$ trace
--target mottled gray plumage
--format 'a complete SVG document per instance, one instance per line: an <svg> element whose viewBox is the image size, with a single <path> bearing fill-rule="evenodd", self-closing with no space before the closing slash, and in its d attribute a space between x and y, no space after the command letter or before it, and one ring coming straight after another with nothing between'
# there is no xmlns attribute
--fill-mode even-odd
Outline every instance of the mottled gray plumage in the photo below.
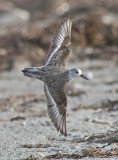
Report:
<svg viewBox="0 0 118 160"><path fill-rule="evenodd" d="M65 85L71 80L75 77L81 76L82 77L86 79L88 79L82 74L81 70L76 69L72 69L70 70L66 68L66 64L71 52L71 33L72 19L70 18L66 18L58 27L53 37L50 49L44 66L40 67L35 67L25 68L23 71L24 75L29 77L36 78L44 82L44 90L47 101L48 110L49 118L50 116L52 122L58 131L59 131L65 136L67 136L66 123L66 117L67 103L67 99L65 91Z"/></svg>

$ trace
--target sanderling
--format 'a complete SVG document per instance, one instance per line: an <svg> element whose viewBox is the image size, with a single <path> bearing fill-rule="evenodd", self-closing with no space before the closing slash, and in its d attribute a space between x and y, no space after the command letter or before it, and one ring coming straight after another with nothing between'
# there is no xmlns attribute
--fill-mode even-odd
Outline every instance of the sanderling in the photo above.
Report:
<svg viewBox="0 0 118 160"><path fill-rule="evenodd" d="M44 90L47 101L47 108L49 116L52 122L56 128L62 135L67 136L66 121L67 100L67 97L65 91L65 87L68 82L77 77L82 77L87 80L89 79L84 75L83 75L81 70L73 68L74 69L67 69L67 61L71 53L71 34L72 18L68 17L59 25L53 37L51 45L45 63L45 65L41 67L36 67L24 68L23 72L25 76L28 76L32 78L36 78L44 82Z"/></svg>

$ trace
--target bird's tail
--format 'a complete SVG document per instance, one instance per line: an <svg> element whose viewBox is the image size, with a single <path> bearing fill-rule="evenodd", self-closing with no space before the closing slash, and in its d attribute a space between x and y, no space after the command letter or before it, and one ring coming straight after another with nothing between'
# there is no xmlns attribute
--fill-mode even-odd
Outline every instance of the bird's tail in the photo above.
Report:
<svg viewBox="0 0 118 160"><path fill-rule="evenodd" d="M36 78L40 79L41 77L40 69L37 67L27 67L29 68L24 68L22 71L24 75L32 78Z"/></svg>

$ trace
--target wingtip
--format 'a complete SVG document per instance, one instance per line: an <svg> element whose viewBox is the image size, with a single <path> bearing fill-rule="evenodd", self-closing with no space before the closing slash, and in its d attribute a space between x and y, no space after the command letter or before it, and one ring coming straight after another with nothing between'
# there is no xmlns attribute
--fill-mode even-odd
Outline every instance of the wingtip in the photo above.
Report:
<svg viewBox="0 0 118 160"><path fill-rule="evenodd" d="M64 22L69 21L70 21L70 22L72 25L73 17L69 15L70 16L65 17ZM63 22L62 21L62 23L63 23Z"/></svg>
<svg viewBox="0 0 118 160"><path fill-rule="evenodd" d="M71 22L73 20L73 16L71 15L70 15L66 18L69 19Z"/></svg>
<svg viewBox="0 0 118 160"><path fill-rule="evenodd" d="M65 133L64 136L67 137L67 133Z"/></svg>
<svg viewBox="0 0 118 160"><path fill-rule="evenodd" d="M66 131L62 134L66 137L67 137L67 130L65 130Z"/></svg>
<svg viewBox="0 0 118 160"><path fill-rule="evenodd" d="M57 123L57 122L52 120L51 118L51 120L54 126L57 130L57 131L61 133L61 135L65 136L66 137L67 137L67 133L66 124L66 115L62 117L59 123Z"/></svg>
<svg viewBox="0 0 118 160"><path fill-rule="evenodd" d="M61 132L63 131L59 130L61 134L62 135L66 137L67 137L67 131L65 132Z"/></svg>
<svg viewBox="0 0 118 160"><path fill-rule="evenodd" d="M71 25L72 24L73 18L73 16L69 15L70 16L66 16L63 20L62 19L59 25L58 24L58 28L65 23L65 22L70 21Z"/></svg>
<svg viewBox="0 0 118 160"><path fill-rule="evenodd" d="M61 124L59 129L60 133L66 137L67 135L66 122L66 113L63 117L62 122L61 123L63 124ZM62 125L62 126L61 127L61 125Z"/></svg>

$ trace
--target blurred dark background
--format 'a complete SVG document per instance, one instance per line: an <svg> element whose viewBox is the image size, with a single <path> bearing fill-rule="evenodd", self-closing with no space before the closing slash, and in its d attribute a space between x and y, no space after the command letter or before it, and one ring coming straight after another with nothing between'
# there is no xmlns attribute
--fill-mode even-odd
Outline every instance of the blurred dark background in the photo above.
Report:
<svg viewBox="0 0 118 160"><path fill-rule="evenodd" d="M71 57L71 61L78 61L84 58L110 58L114 56L117 60L118 42L118 0L97 0L99 1L91 0L59 0L61 1L53 0L16 0L0 0L0 72L7 70L11 70L19 64L23 65L26 63L32 66L39 66L43 64L49 48L51 39L54 31L59 22L63 19L69 15L73 17L72 38L72 44L73 56Z"/></svg>

